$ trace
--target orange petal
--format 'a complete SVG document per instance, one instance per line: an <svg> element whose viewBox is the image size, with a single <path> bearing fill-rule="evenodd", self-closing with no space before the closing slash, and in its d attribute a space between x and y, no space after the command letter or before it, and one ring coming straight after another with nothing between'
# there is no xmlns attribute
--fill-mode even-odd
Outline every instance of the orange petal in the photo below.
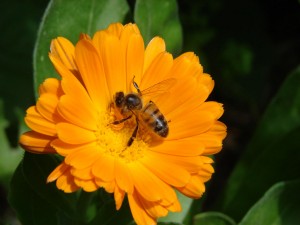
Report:
<svg viewBox="0 0 300 225"><path fill-rule="evenodd" d="M154 218L157 218L166 216L168 213L168 211L164 206L160 205L160 202L152 202L144 200L143 201L140 197L140 202L143 206L143 207L150 216Z"/></svg>
<svg viewBox="0 0 300 225"><path fill-rule="evenodd" d="M105 182L107 182L111 181L115 179L115 159L112 157L103 155L103 156L98 159L93 165L92 170L92 174L93 172L94 176L100 179Z"/></svg>
<svg viewBox="0 0 300 225"><path fill-rule="evenodd" d="M116 185L116 187L114 193L114 197L116 206L116 210L119 210L121 207L125 196L125 192Z"/></svg>
<svg viewBox="0 0 300 225"><path fill-rule="evenodd" d="M90 107L90 106L87 101L83 103L82 101L78 102L77 99L72 98L72 96L66 95L65 95L60 98L60 100L58 104L58 112L68 121L73 124L86 129L92 130L96 130L97 128L97 112L94 107Z"/></svg>
<svg viewBox="0 0 300 225"><path fill-rule="evenodd" d="M59 139L55 139L55 140L51 142L51 146L55 149L57 153L63 156L66 156L75 151L84 147L86 148L88 145L93 146L95 146L95 143L93 142L89 144L83 144L79 145L69 144L64 142Z"/></svg>
<svg viewBox="0 0 300 225"><path fill-rule="evenodd" d="M52 40L50 48L50 54L58 59L70 70L77 70L76 64L74 58L74 54L75 48L73 44L67 39L62 37L58 37L58 38Z"/></svg>
<svg viewBox="0 0 300 225"><path fill-rule="evenodd" d="M153 151L161 153L170 155L185 156L194 156L201 155L203 152L205 148L204 144L196 138L194 137L190 137L192 138L187 138L175 140L174 141L170 140L167 140L163 142L163 143L156 146L151 147L151 151Z"/></svg>
<svg viewBox="0 0 300 225"><path fill-rule="evenodd" d="M110 102L109 93L107 86L106 76L105 75L103 66L102 61L97 51L93 45L91 41L85 40L80 40L76 46L75 53L77 65L81 75L83 81L91 99L96 106L100 110L105 110L109 102ZM115 61L110 63L116 63ZM118 65L117 63L112 65Z"/></svg>
<svg viewBox="0 0 300 225"><path fill-rule="evenodd" d="M82 144L91 142L96 140L96 136L94 133L94 132L84 129L75 125L67 123L60 123L55 127L57 128L58 136L62 141L71 144Z"/></svg>
<svg viewBox="0 0 300 225"><path fill-rule="evenodd" d="M124 91L125 93L126 89L127 81L126 77L125 60L125 55L122 49L121 41L116 36L110 35L105 35L104 37L103 35L101 46L102 48L100 52L104 67L108 88L110 92L111 99L111 101L113 96L114 96L116 92Z"/></svg>
<svg viewBox="0 0 300 225"><path fill-rule="evenodd" d="M62 93L61 85L59 80L55 78L47 78L39 87L39 94L41 95L45 93L50 93L55 95L58 96L62 95L63 91Z"/></svg>
<svg viewBox="0 0 300 225"><path fill-rule="evenodd" d="M201 84L205 86L207 89L209 93L209 95L212 91L214 87L214 82L209 74L203 73L205 74L202 74L197 77L197 81L199 85Z"/></svg>
<svg viewBox="0 0 300 225"><path fill-rule="evenodd" d="M23 133L20 138L19 142L22 147L28 151L35 153L47 153L45 154L52 153L56 153L56 151L50 146L51 141L55 139L55 137L45 135L38 133L34 131L29 131L24 133Z"/></svg>
<svg viewBox="0 0 300 225"><path fill-rule="evenodd" d="M79 169L75 168L72 167L71 169L71 173L74 177L84 180L92 180L94 177L92 173L91 172L91 167L87 167L83 169Z"/></svg>
<svg viewBox="0 0 300 225"><path fill-rule="evenodd" d="M205 191L205 186L202 180L199 176L192 176L188 184L184 187L177 188L181 193L191 198L200 198Z"/></svg>
<svg viewBox="0 0 300 225"><path fill-rule="evenodd" d="M198 108L200 104L204 102L207 98L209 94L207 90L204 86L198 87L196 82L193 81L193 78L189 79L179 79L168 93L169 93L168 98L161 98L160 101L159 107L164 114L169 119L173 120L177 118L185 117L189 113L194 110Z"/></svg>
<svg viewBox="0 0 300 225"><path fill-rule="evenodd" d="M135 82L139 84L141 80L143 70L144 56L144 43L143 38L139 35L131 35L127 45L125 55L126 53L126 61L127 89L126 87L127 92L133 91L137 91L136 90L132 90L133 87L132 82L133 77L135 77Z"/></svg>
<svg viewBox="0 0 300 225"><path fill-rule="evenodd" d="M185 186L188 182L190 178L190 173L180 165L177 165L173 163L168 161L168 155L161 154L159 153L149 152L147 156L142 159L142 163L147 167L150 171L162 180L168 184L172 186L179 187Z"/></svg>
<svg viewBox="0 0 300 225"><path fill-rule="evenodd" d="M149 169L139 162L136 162L128 164L132 172L132 176L134 183L136 189L140 194L144 198L149 201L158 201L164 199L169 202L173 202L176 197L175 193L171 187L164 182L158 177ZM153 160L151 166L153 167ZM151 187L153 188L148 188Z"/></svg>
<svg viewBox="0 0 300 225"><path fill-rule="evenodd" d="M105 29L106 32L117 37L119 37L121 33L124 29L124 26L120 23L114 23L110 24L107 28L108 29Z"/></svg>
<svg viewBox="0 0 300 225"><path fill-rule="evenodd" d="M226 127L223 123L219 121L215 121L215 122L210 129L206 132L197 136L197 139L202 142L205 146L205 149L203 154L208 155L214 154L220 151L222 147L223 144L222 143L223 140L226 136Z"/></svg>
<svg viewBox="0 0 300 225"><path fill-rule="evenodd" d="M132 172L125 163L121 160L115 160L115 170L116 182L119 187L126 192L131 194L133 191L133 182L131 174Z"/></svg>
<svg viewBox="0 0 300 225"><path fill-rule="evenodd" d="M48 177L47 179L47 183L52 182L56 180L61 176L68 170L70 169L70 166L69 166L63 162L61 164L54 169Z"/></svg>
<svg viewBox="0 0 300 225"><path fill-rule="evenodd" d="M173 63L173 58L171 54L166 52L162 52L156 56L150 64L146 71L145 71L140 84L139 87L140 87L142 91L168 78L167 75L168 75Z"/></svg>
<svg viewBox="0 0 300 225"><path fill-rule="evenodd" d="M37 110L35 106L31 106L33 107L28 108L26 112L27 112L25 119L25 121L28 127L29 127L33 130L39 133L50 136L56 136L57 133L56 128L54 123L44 118Z"/></svg>
<svg viewBox="0 0 300 225"><path fill-rule="evenodd" d="M87 167L90 167L102 154L96 146L86 145L88 146L83 146L83 147L73 152L66 156L65 161L65 163L77 169L83 169Z"/></svg>
<svg viewBox="0 0 300 225"><path fill-rule="evenodd" d="M154 58L158 57L156 56L162 52L165 52L166 48L165 43L163 39L159 37L154 37L149 43L146 48L145 53L145 58L143 72L144 74L145 72L148 68L154 59Z"/></svg>
<svg viewBox="0 0 300 225"><path fill-rule="evenodd" d="M75 184L80 187L85 191L88 192L92 192L96 191L99 187L98 186L94 181L95 180L83 180L75 177L74 180Z"/></svg>
<svg viewBox="0 0 300 225"><path fill-rule="evenodd" d="M50 93L43 93L39 98L36 105L37 110L43 117L52 122L57 122L62 119L60 117L59 114L58 116L56 109L57 111L58 98L57 96Z"/></svg>
<svg viewBox="0 0 300 225"><path fill-rule="evenodd" d="M128 197L129 205L134 219L137 224L157 225L156 224L156 218L151 217L146 211L143 207L138 196L138 194L134 193L133 194L129 194Z"/></svg>
<svg viewBox="0 0 300 225"><path fill-rule="evenodd" d="M193 76L195 80L195 77L203 73L203 67L199 64L199 60L197 56L193 53L192 52L188 52L181 55L175 59L171 70L170 71L170 75L177 78L178 79L191 79Z"/></svg>
<svg viewBox="0 0 300 225"><path fill-rule="evenodd" d="M202 168L204 162L201 156L180 156L163 154L156 152L149 152L149 155L146 155L153 160L161 160L163 165L168 163L173 164L175 169L178 166L183 169L188 171L190 173L194 173L198 171L199 171L200 168Z"/></svg>
<svg viewBox="0 0 300 225"><path fill-rule="evenodd" d="M71 174L69 170L67 170L57 179L56 184L57 188L64 191L66 193L71 193L81 188L74 183L74 178Z"/></svg>
<svg viewBox="0 0 300 225"><path fill-rule="evenodd" d="M193 112L181 119L173 120L169 124L170 133L168 137L169 140L175 140L183 138L187 138L189 137L198 135L210 129L210 128L214 123L214 119L212 114L211 113L203 112L199 110Z"/></svg>
<svg viewBox="0 0 300 225"><path fill-rule="evenodd" d="M209 102L205 102L203 103L199 106L199 110L208 112L212 113L216 121L218 119L223 115L224 111L224 110L221 103L210 101Z"/></svg>
<svg viewBox="0 0 300 225"><path fill-rule="evenodd" d="M180 203L177 198L176 201L175 201L171 204L166 206L167 209L172 212L181 212L182 210Z"/></svg>
<svg viewBox="0 0 300 225"><path fill-rule="evenodd" d="M116 188L116 184L114 180L113 180L109 182L104 182L103 180L96 178L95 177L95 181L99 187L103 187L104 188L106 192L110 193L114 193Z"/></svg>

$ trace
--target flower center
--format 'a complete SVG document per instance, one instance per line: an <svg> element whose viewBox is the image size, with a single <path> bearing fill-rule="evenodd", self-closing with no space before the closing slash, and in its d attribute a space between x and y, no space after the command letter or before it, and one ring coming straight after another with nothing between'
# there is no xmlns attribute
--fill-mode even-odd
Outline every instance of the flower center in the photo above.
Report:
<svg viewBox="0 0 300 225"><path fill-rule="evenodd" d="M101 149L103 149L105 154L111 155L113 157L117 157L123 160L128 163L134 161L138 160L144 156L145 151L149 150L149 145L147 142L147 134L142 130L144 129L139 129L138 135L134 140L130 146L128 146L128 142L131 137L136 125L134 116L130 119L117 125L112 124L116 119L116 117L110 113L102 112L98 114L99 117L97 127L98 128L95 132L97 139L97 143Z"/></svg>

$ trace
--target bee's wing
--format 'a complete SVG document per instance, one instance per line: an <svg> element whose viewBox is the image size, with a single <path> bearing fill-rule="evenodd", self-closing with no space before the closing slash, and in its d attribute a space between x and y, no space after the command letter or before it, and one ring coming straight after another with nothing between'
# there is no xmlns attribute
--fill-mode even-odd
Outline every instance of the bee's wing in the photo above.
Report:
<svg viewBox="0 0 300 225"><path fill-rule="evenodd" d="M176 79L172 78L171 78L164 80L149 87L144 90L141 91L141 95L144 96L146 96L155 97L169 92L169 89L176 83Z"/></svg>

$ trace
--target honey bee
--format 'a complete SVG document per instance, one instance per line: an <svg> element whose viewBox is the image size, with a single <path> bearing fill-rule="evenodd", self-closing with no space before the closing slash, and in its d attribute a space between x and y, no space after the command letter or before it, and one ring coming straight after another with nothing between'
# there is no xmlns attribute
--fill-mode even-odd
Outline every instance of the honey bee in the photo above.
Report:
<svg viewBox="0 0 300 225"><path fill-rule="evenodd" d="M157 106L154 102L150 100L147 104L143 105L143 96L148 94L152 94L166 91L170 87L174 84L175 80L171 78L158 83L147 89L142 92L133 77L133 85L137 91L137 93L132 93L126 94L123 92L116 92L114 99L114 103L124 117L123 119L113 122L113 124L118 124L122 123L131 118L135 115L136 122L136 126L130 138L127 143L128 148L133 142L137 135L138 130L140 125L151 131L155 134L165 139L168 136L169 130L168 122Z"/></svg>

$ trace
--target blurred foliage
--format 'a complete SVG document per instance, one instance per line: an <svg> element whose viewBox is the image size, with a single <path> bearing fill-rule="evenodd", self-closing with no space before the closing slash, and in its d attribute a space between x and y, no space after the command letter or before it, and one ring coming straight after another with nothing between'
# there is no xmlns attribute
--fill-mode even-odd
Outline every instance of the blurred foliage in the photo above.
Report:
<svg viewBox="0 0 300 225"><path fill-rule="evenodd" d="M75 5L73 1L50 1L42 20L36 43L33 60L34 64L34 82L36 93L39 86L48 76L58 76L55 71L48 57L49 48L51 40L59 36L65 37L74 43L78 40L80 34L85 33L92 36L97 30L106 28L111 23L119 21L123 21L129 9L126 0L97 1L97 4L95 1L77 0Z"/></svg>
<svg viewBox="0 0 300 225"><path fill-rule="evenodd" d="M95 1L77 1L81 7L55 0L56 4L48 7L51 22L44 17L43 21L45 30L39 30L39 38L50 40L57 35L65 36L75 42L80 32L94 33L95 29L105 27L108 23L120 20L131 21L134 16L147 40L150 36L159 35L170 40L167 44L169 50L176 53L182 48L182 52L193 51L199 56L206 72L212 75L216 83L211 99L224 103L225 113L222 119L228 127L228 136L225 141L224 148L216 157L216 172L207 188L207 192L203 198L186 204L185 209L190 209L184 221L185 224L194 224L217 221L213 224L234 224L234 220L242 225L251 224L259 217L263 221L277 220L278 224L290 224L299 217L299 209L295 203L299 202L299 182L290 182L275 184L279 181L300 178L299 166L300 104L300 94L298 88L300 81L300 31L300 5L298 1L269 0L191 1L179 0L176 8L173 0L165 1L166 5L160 7L158 0L154 6L138 0L116 0L94 6ZM0 54L0 115L0 167L0 224L15 219L7 202L7 184L23 153L17 146L18 135L24 128L22 121L26 108L34 103L33 64L33 51L40 22L49 0L3 0L0 4L0 25L1 29ZM54 188L50 188L39 193L34 189L40 186L47 173L36 162L36 156L26 154L25 159L18 167L12 181L12 187L23 187L10 190L10 201L18 212L18 217L29 224L32 220L40 219L37 224L44 224L43 220L50 224L69 224L77 209L68 206L68 201L85 201L76 195L65 197L70 199L63 204L68 211L58 210L57 202L61 201L61 193ZM55 75L47 58L49 44L45 44L40 52L36 51L35 71L46 76ZM82 23L82 11L89 12L93 11L96 23ZM72 29L51 26L56 23L60 23L72 16ZM95 224L106 215L112 215L103 207L90 224ZM56 158L44 156L40 159L50 167L54 165ZM114 217L127 218L126 223L130 221L125 206ZM114 210L112 201L98 193L97 199L103 201ZM22 198L36 208L27 208L15 199ZM157 24L157 20L166 20L169 29L164 30L161 24ZM87 213L94 214L97 203L93 202ZM39 218L29 218L32 209L37 210ZM51 7L56 7L60 4L64 6L61 11L51 11ZM172 219L180 225L183 221L182 215L177 219L171 215ZM35 88L40 83L43 77L36 79ZM45 202L47 202L49 213L45 214ZM40 176L29 176L36 170ZM85 214L77 220L82 221L86 219ZM159 224L171 224L164 220ZM181 23L181 29L178 23L178 17ZM38 59L44 59L41 64Z"/></svg>

